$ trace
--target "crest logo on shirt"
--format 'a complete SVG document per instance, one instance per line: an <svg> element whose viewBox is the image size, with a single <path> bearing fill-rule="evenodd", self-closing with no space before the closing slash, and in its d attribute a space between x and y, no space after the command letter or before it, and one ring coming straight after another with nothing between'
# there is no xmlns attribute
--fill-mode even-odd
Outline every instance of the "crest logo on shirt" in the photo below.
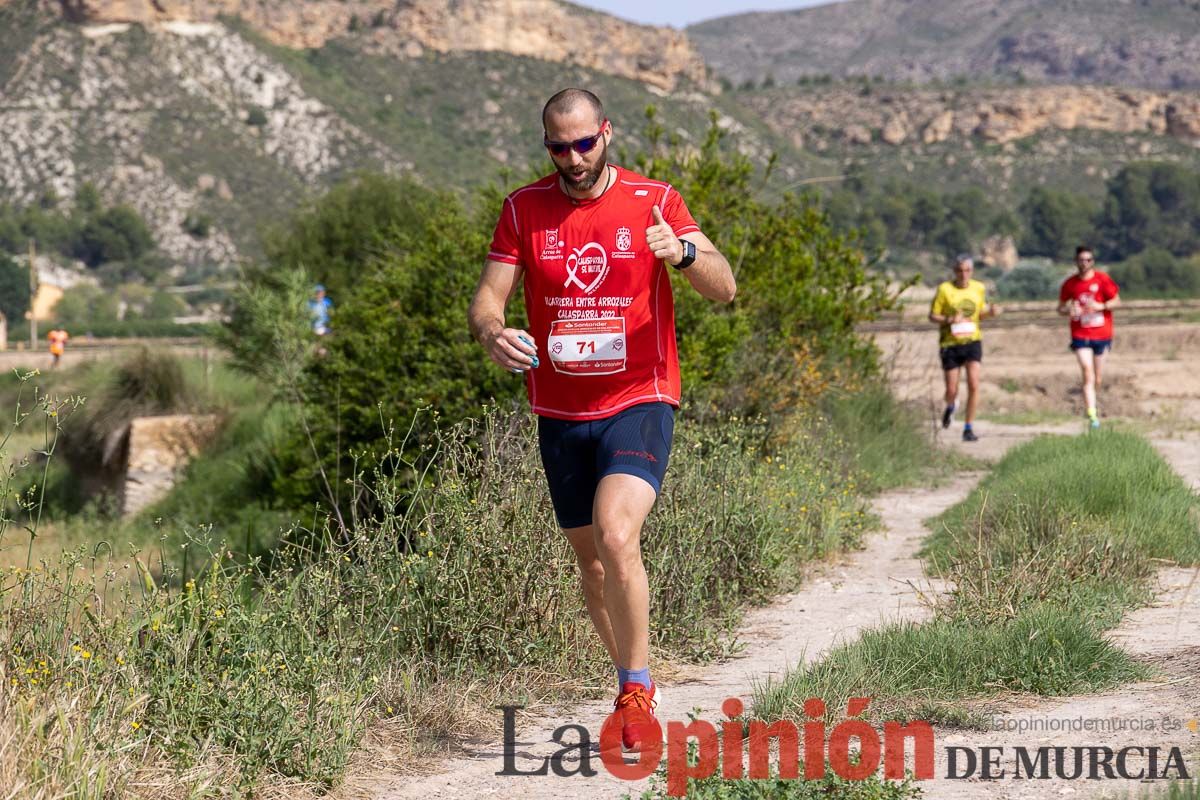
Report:
<svg viewBox="0 0 1200 800"><path fill-rule="evenodd" d="M579 249L573 249L566 261L567 278L564 284L564 289L574 286L591 295L603 282L609 271L607 254L601 245L595 242L590 242Z"/></svg>
<svg viewBox="0 0 1200 800"><path fill-rule="evenodd" d="M617 229L616 238L616 246L619 251L629 251L632 245L632 237L631 230L627 227L621 227Z"/></svg>
<svg viewBox="0 0 1200 800"><path fill-rule="evenodd" d="M544 245L542 249L540 259L544 261L551 260L559 260L563 258L562 243L559 238L557 229L544 230Z"/></svg>

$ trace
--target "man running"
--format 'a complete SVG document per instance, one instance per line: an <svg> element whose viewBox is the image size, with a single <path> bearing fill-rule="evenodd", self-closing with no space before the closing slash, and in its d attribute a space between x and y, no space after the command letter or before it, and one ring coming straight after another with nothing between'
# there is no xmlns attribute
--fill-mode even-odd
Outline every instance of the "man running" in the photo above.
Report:
<svg viewBox="0 0 1200 800"><path fill-rule="evenodd" d="M46 335L49 342L49 351L52 357L51 369L58 367L65 352L65 346L70 337L65 329L57 328L52 330Z"/></svg>
<svg viewBox="0 0 1200 800"><path fill-rule="evenodd" d="M552 96L543 109L544 142L556 172L511 193L504 202L469 315L471 331L497 365L524 374L532 409L538 416L539 447L557 520L576 554L587 611L618 672L619 694L609 723L620 723L623 746L632 749L659 732L652 714L661 696L648 670L649 589L640 549L640 531L659 493L667 465L680 389L670 271L673 266L704 298L731 302L737 289L729 263L701 231L674 188L609 163L606 156L614 134L599 99L588 90L566 89ZM523 281L528 331L506 326L504 307Z"/></svg>
<svg viewBox="0 0 1200 800"><path fill-rule="evenodd" d="M983 316L994 317L1001 313L1000 306L986 303L986 286L981 282L973 279L973 261L970 255L960 254L955 259L953 279L940 284L931 305L928 319L940 326L940 358L944 376L945 391L944 395L945 405L942 417L942 428L949 428L956 410L960 368L966 366L968 391L965 422L962 435L963 441L973 442L979 439L972 428L977 408L982 355L980 320Z"/></svg>
<svg viewBox="0 0 1200 800"><path fill-rule="evenodd" d="M1113 334L1112 310L1120 305L1119 288L1109 275L1096 269L1093 250L1085 244L1076 248L1075 262L1077 273L1067 278L1060 288L1058 314L1070 317L1070 347L1074 352L1081 371L1082 387L1090 429L1100 428L1097 404L1097 393L1101 384L1102 366L1105 354L1111 349Z"/></svg>

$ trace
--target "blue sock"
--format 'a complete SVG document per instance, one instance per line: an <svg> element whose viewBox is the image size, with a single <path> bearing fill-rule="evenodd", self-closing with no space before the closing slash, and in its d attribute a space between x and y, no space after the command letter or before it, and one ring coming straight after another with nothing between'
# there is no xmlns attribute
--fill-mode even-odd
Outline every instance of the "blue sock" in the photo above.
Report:
<svg viewBox="0 0 1200 800"><path fill-rule="evenodd" d="M964 431L971 431L972 429L972 423L969 423L969 422L964 424Z"/></svg>
<svg viewBox="0 0 1200 800"><path fill-rule="evenodd" d="M650 675L648 667L640 670L631 670L618 667L618 688L621 689L625 684L630 682L639 683L648 689L651 685Z"/></svg>

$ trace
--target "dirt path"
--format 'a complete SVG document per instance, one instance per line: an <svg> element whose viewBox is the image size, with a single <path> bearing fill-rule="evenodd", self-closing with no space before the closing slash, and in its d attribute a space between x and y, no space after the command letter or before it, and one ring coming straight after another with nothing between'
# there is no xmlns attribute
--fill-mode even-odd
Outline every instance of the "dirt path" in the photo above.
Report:
<svg viewBox="0 0 1200 800"><path fill-rule="evenodd" d="M817 658L835 644L854 638L860 630L892 621L924 619L928 614L913 587L925 584L920 562L912 556L927 532L921 521L964 498L981 474L966 474L939 488L892 492L875 499L874 508L887 522L886 529L870 537L865 548L824 569L807 582L802 591L779 598L769 606L749 613L739 638L746 646L738 658L705 668L664 689L665 700L658 713L661 719L686 721L688 712L698 708L703 719L720 720L720 703L733 696L748 702L754 686L772 677L778 677L795 664ZM400 779L375 795L390 800L413 798L618 798L631 791L636 796L647 784L615 780L595 758L596 777L497 777L503 766L501 744L492 742L472 750L470 757L447 762L442 772L431 776ZM567 723L580 723L595 735L611 708L611 701L585 704L534 722L520 731L517 767L524 772L539 766L544 758L560 748L550 740L554 728Z"/></svg>
<svg viewBox="0 0 1200 800"><path fill-rule="evenodd" d="M748 615L740 637L746 648L736 660L700 669L667 687L659 718L683 721L692 710L711 722L721 719L720 703L731 696L748 701L755 685L782 674L792 665L813 660L864 629L899 620L923 620L929 613L919 600L918 591L932 589L914 555L927 532L922 521L961 500L981 476L969 472L938 488L897 491L878 497L874 504L886 527L868 539L865 549L819 571L802 589ZM1193 570L1165 569L1160 575L1161 591L1157 603L1130 615L1113 635L1127 650L1160 666L1165 678L1110 693L1042 702L994 716L997 731L938 733L937 780L922 783L926 796L933 798L1001 798L1098 797L1117 788L1117 781L944 781L946 746L1005 746L1142 745L1200 747L1200 737L1185 725L1200 713L1200 586L1192 586ZM435 775L398 777L377 786L372 796L385 800L405 798L619 798L630 792L635 798L647 784L615 780L594 757L595 777L521 777L496 775L504 768L502 743L489 742L469 747L469 756L445 762ZM554 729L567 723L582 724L595 736L611 707L609 702L591 702L568 709L554 709L539 719L522 721L515 761L518 770L531 771L561 747L551 741ZM981 441L968 444L947 436L943 444L992 461L1011 447L1041 433L1079 434L1082 426L1075 422L1061 425L1023 426L992 424L980 427ZM1148 718L1173 720L1180 727L1150 736L1138 731L1043 733L1014 732L1011 726L1050 725L1052 720ZM1161 451L1194 486L1200 487L1200 439L1156 440ZM564 771L577 769L578 761L563 760Z"/></svg>

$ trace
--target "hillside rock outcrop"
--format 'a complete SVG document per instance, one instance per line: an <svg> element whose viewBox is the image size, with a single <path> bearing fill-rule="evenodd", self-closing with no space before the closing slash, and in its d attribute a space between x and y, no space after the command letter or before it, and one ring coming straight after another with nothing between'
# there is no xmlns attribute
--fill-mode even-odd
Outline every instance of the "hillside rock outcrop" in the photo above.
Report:
<svg viewBox="0 0 1200 800"><path fill-rule="evenodd" d="M1003 145L1048 131L1088 130L1124 134L1166 135L1200 147L1200 94L1189 92L1163 92L1141 89L1057 86L951 90L876 88L868 95L850 85L825 88L786 88L747 95L744 102L760 113L778 131L829 131L848 144L864 144L864 132L878 131L878 140L897 147L912 139L916 130L925 145L936 144L956 137Z"/></svg>
<svg viewBox="0 0 1200 800"><path fill-rule="evenodd" d="M684 33L676 30L635 24L557 0L413 0L398 3L393 0L62 0L62 13L70 20L84 24L134 23L146 26L168 23L212 23L224 16L239 18L271 42L291 48L317 48L338 37L362 38L391 55L417 56L424 52L497 51L583 66L671 90L682 77L703 85L709 84L705 64Z"/></svg>

